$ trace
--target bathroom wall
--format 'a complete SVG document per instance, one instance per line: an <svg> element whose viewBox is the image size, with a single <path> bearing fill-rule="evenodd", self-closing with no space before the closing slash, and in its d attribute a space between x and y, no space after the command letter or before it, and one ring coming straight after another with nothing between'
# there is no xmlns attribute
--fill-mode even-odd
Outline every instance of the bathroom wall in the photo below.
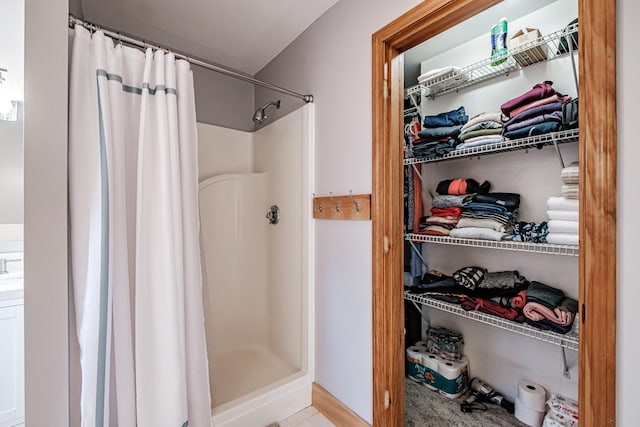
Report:
<svg viewBox="0 0 640 427"><path fill-rule="evenodd" d="M70 425L69 419L68 294L68 268L67 160L68 39L68 0L30 0L25 3L25 100L24 143L24 173L25 203L24 210L25 292L25 325L26 425L33 426L66 427Z"/></svg>
<svg viewBox="0 0 640 427"><path fill-rule="evenodd" d="M640 200L637 192L640 175L638 164L640 157L640 146L637 140L636 126L638 98L640 100L640 83L638 76L640 69L640 59L637 53L637 42L640 38L640 27L636 18L640 15L640 3L629 0L618 0L617 5L617 111L618 115L617 216L617 350L616 377L617 425L621 427L632 427L638 425L638 417L636 396L640 377L640 366L638 359L640 352L637 329L640 322L640 311L637 303L640 299L640 289L638 285L637 256L640 237L640 222L636 219L640 208Z"/></svg>
<svg viewBox="0 0 640 427"><path fill-rule="evenodd" d="M257 78L314 95L316 132L315 169L316 195L347 194L350 189L354 194L371 193L371 34L420 2L416 0L341 0L324 14L258 74ZM316 381L368 422L372 421L371 302L371 223L367 221L337 221L315 220L315 239ZM283 95L281 110L269 110L274 117L281 117L301 105L301 101ZM256 107L273 98L273 93L256 88Z"/></svg>

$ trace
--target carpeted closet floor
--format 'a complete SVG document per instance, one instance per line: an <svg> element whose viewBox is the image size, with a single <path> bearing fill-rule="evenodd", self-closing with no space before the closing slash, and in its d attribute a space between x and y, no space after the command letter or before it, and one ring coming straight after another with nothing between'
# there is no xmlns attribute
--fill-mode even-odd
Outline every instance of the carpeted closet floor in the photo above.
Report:
<svg viewBox="0 0 640 427"><path fill-rule="evenodd" d="M483 412L462 413L460 409L460 404L465 398L450 399L430 390L411 380L405 378L405 418L407 427L528 427L501 407L490 403L486 404L487 410Z"/></svg>

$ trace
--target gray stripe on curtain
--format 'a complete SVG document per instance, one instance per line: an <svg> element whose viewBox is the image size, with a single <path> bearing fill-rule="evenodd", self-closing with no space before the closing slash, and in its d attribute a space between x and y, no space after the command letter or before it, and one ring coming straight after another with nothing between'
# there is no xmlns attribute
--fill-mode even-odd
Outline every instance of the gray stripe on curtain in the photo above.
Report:
<svg viewBox="0 0 640 427"><path fill-rule="evenodd" d="M124 84L122 77L116 74L110 73L101 69L97 69L97 77L104 77L110 81L115 81L119 82L122 86L123 91L135 94L141 95L144 89L148 90L149 94L155 95L157 91L164 92L170 94L177 95L177 92L175 88L168 88L163 85L156 85L155 87L151 87L149 83L143 83L141 88Z"/></svg>

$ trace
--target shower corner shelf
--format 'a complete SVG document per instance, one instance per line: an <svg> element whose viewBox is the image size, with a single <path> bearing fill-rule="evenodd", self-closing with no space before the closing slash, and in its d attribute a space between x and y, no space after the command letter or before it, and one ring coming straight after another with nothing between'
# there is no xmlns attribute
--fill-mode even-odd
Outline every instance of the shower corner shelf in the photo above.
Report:
<svg viewBox="0 0 640 427"><path fill-rule="evenodd" d="M466 311L459 305L438 300L427 296L410 293L406 290L404 294L404 299L439 310L450 313L501 329L509 331L541 341L562 347L571 350L579 351L579 339L577 335L573 333L562 334L550 331L541 330L527 324L515 322L492 315L476 311Z"/></svg>
<svg viewBox="0 0 640 427"><path fill-rule="evenodd" d="M404 165L423 163L430 163L464 158L468 158L513 151L526 150L534 148L540 148L550 145L577 142L579 138L579 131L576 127L575 129L564 130L545 134L510 140L506 140L496 143L462 149L458 150L454 150L441 156L433 158L410 158L404 159Z"/></svg>
<svg viewBox="0 0 640 427"><path fill-rule="evenodd" d="M405 239L413 242L422 243L434 243L450 245L485 248L537 253L553 255L578 256L579 252L578 246L549 244L509 241L495 241L478 239L460 238L455 238L447 236L439 236L410 233L405 235Z"/></svg>
<svg viewBox="0 0 640 427"><path fill-rule="evenodd" d="M406 90L407 96L423 95L432 99L445 94L459 90L502 75L507 75L511 72L520 70L533 63L549 61L564 55L566 53L558 53L561 49L560 45L562 38L567 38L578 32L578 24L574 24L566 28L550 33L530 42L509 50L508 55L503 63L495 66L491 64L491 58L486 58L463 68L458 72L448 74L411 87ZM526 51L530 54L537 52L536 47L547 45L548 57L538 57L522 65L517 62L515 58Z"/></svg>

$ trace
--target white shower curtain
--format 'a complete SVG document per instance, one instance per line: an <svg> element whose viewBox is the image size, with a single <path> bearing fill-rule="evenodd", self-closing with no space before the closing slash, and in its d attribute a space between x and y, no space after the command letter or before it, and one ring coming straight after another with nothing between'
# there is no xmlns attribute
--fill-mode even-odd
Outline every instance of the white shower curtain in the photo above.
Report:
<svg viewBox="0 0 640 427"><path fill-rule="evenodd" d="M92 35L84 28L75 26L70 74L69 125L69 193L72 279L82 375L81 408L83 426L196 427L211 425L209 381L205 339L199 245L197 144L193 79L189 64L161 51L142 51L119 45L99 31Z"/></svg>

